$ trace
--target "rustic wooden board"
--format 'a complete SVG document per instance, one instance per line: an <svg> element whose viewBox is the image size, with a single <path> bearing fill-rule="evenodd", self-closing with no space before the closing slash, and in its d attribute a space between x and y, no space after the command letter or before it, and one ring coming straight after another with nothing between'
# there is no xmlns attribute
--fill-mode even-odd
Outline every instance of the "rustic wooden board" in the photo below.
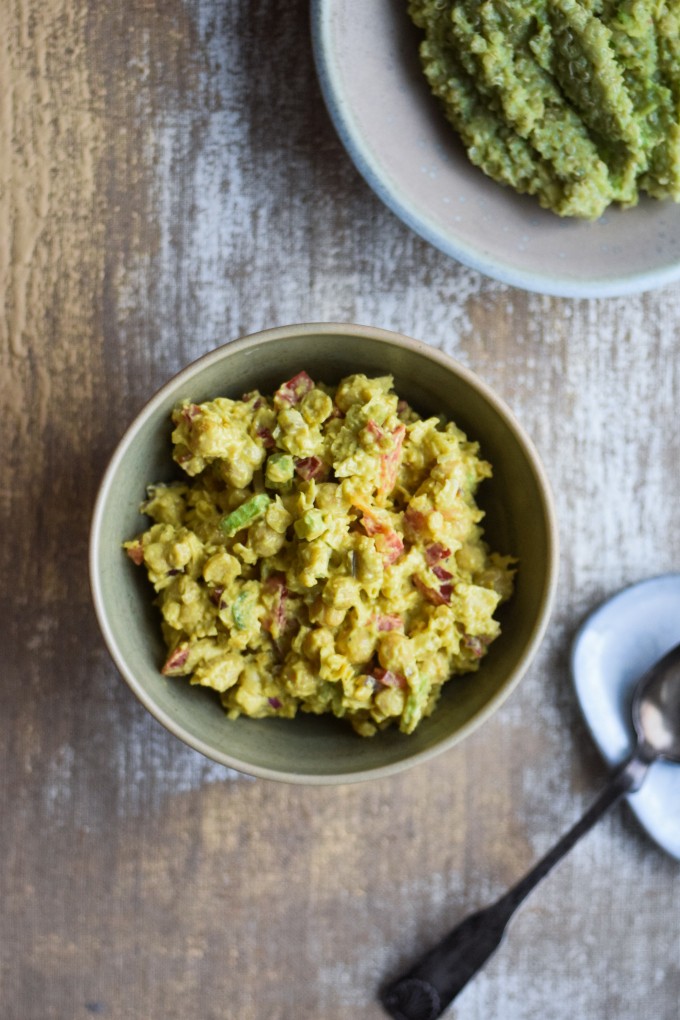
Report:
<svg viewBox="0 0 680 1020"><path fill-rule="evenodd" d="M0 864L0 1015L6 1020L201 1018L205 1020L380 1020L375 988L468 910L486 902L520 874L585 807L605 775L575 706L567 670L568 643L585 612L621 585L680 567L679 286L627 299L579 302L523 294L484 279L428 247L386 210L358 176L334 134L315 82L305 1L133 0L111 5L87 0L6 0L0 7L0 383L5 424L0 478L3 648ZM226 772L179 744L147 716L121 681L104 650L89 602L86 555L88 522L98 480L123 428L155 388L186 362L227 339L271 325L308 320L351 320L405 331L455 355L499 390L534 437L555 488L561 525L563 570L548 639L521 687L483 730L440 759L396 778L358 787L306 789L257 781ZM577 1018L677 1020L680 997L680 872L647 838L623 808L597 828L526 905L502 951L461 997L453 1014L467 1020L570 1020Z"/></svg>

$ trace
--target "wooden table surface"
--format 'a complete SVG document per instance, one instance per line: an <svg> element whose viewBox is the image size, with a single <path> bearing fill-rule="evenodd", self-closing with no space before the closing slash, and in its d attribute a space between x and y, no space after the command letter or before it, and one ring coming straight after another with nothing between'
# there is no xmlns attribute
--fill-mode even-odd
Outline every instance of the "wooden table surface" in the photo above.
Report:
<svg viewBox="0 0 680 1020"><path fill-rule="evenodd" d="M505 890L591 801L607 773L581 721L568 672L569 643L584 614L623 585L680 567L680 285L625 299L574 301L530 295L495 283L457 264L414 235L368 189L338 141L318 90L311 53L307 0L120 0L5 0L0 6L0 383L6 431L1 452L3 677L0 782L0 1015L3 1020L171 1020L380 1020L375 988L463 915ZM499 391L534 437L555 489L562 540L561 573L554 615L541 651L516 693L483 729L438 759L390 779L348 787L301 788L246 778L212 764L165 732L136 701L108 658L91 608L87 570L88 523L97 485L119 435L153 391L185 363L227 340L272 325L311 320L356 321L404 331L454 355ZM680 1015L680 869L646 837L626 807L613 810L525 905L501 951L461 996L451 1013L462 1020L677 1020Z"/></svg>

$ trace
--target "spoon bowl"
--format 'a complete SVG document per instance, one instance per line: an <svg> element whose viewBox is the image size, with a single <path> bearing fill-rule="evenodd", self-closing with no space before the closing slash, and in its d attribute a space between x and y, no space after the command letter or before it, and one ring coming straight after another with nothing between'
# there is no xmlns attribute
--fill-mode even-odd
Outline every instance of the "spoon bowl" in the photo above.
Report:
<svg viewBox="0 0 680 1020"><path fill-rule="evenodd" d="M638 741L637 754L649 763L659 757L680 764L680 645L673 648L646 672L637 684L633 695L632 716Z"/></svg>

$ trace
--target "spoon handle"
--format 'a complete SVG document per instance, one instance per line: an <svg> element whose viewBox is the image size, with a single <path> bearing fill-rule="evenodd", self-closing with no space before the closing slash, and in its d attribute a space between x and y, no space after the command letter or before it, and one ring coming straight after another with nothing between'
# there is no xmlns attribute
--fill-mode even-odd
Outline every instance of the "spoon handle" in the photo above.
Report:
<svg viewBox="0 0 680 1020"><path fill-rule="evenodd" d="M641 784L649 764L634 756L616 771L589 810L529 872L494 904L467 917L426 954L419 961L408 973L381 992L381 1001L388 1014L396 1020L436 1020L499 946L510 918L532 890L606 811L624 795L637 789Z"/></svg>

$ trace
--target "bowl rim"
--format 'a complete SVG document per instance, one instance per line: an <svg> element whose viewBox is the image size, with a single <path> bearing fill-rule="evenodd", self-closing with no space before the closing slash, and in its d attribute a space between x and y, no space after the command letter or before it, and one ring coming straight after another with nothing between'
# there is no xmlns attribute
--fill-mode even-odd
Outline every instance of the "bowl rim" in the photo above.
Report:
<svg viewBox="0 0 680 1020"><path fill-rule="evenodd" d="M474 245L453 237L429 218L414 211L408 200L400 191L396 180L382 173L372 150L357 127L343 98L332 56L331 31L333 0L311 0L310 18L313 56L320 87L330 118L343 145L360 174L382 202L408 227L430 244L455 260L501 283L548 296L572 298L603 298L629 296L665 286L680 279L680 258L664 267L616 275L603 275L578 281L535 270L531 271L518 269L510 260L491 258Z"/></svg>
<svg viewBox="0 0 680 1020"><path fill-rule="evenodd" d="M339 322L308 322L268 328L227 342L193 360L171 376L146 402L124 431L105 467L95 500L91 517L88 558L90 591L99 627L110 656L122 677L138 700L161 725L187 745L211 760L242 773L259 778L303 785L327 785L350 784L391 776L435 757L454 746L479 727L499 708L516 688L540 646L551 615L559 569L559 537L554 500L550 483L533 443L507 405L482 379L460 362L431 345L403 334L378 327ZM322 333L356 336L415 351L457 375L489 403L513 434L537 479L546 531L548 553L539 612L521 656L499 690L455 732L433 746L389 764L350 772L316 774L253 765L237 756L220 751L190 732L156 704L119 648L108 618L103 580L97 567L103 521L110 494L119 466L141 430L172 391L198 371L220 362L232 353L283 339Z"/></svg>

